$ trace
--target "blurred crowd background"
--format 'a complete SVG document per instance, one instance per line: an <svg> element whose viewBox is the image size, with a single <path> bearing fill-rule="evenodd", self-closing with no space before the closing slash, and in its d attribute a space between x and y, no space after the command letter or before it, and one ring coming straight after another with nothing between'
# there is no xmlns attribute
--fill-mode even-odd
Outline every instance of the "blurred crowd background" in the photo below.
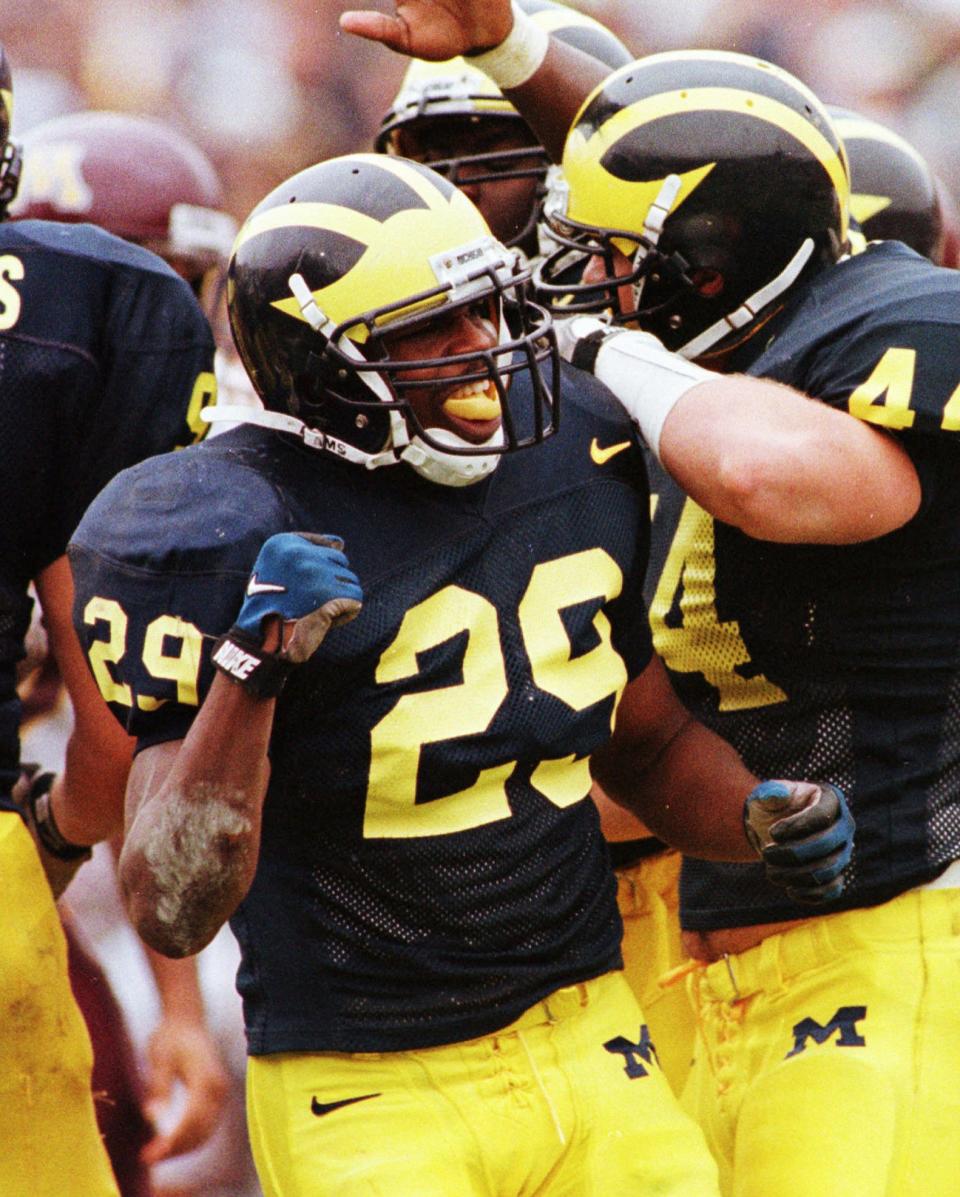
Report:
<svg viewBox="0 0 960 1197"><path fill-rule="evenodd" d="M330 155L367 148L402 76L406 60L338 32L336 15L346 7L393 7L385 0L353 4L319 0L84 0L2 0L0 32L15 71L14 133L64 111L107 108L157 115L179 126L204 147L223 174L233 215L240 219L280 180L304 166ZM769 58L797 74L829 104L853 108L893 127L912 141L955 195L960 194L960 144L956 119L960 103L960 0L722 0L576 0L576 5L615 31L637 55L686 46L732 49Z"/></svg>

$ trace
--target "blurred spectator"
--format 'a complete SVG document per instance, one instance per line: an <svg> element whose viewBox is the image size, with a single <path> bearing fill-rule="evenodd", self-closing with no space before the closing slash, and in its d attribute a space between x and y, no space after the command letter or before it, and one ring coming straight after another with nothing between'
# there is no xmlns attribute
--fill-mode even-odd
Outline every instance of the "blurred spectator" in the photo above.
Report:
<svg viewBox="0 0 960 1197"><path fill-rule="evenodd" d="M328 0L240 0L226 7L217 0L48 0L7 0L4 6L4 38L24 85L21 112L14 117L18 133L59 111L96 107L151 113L171 122L204 147L227 182L230 213L239 220L282 178L323 157L368 148L403 75L405 61L340 37L335 18L346 5ZM569 0L576 7L599 19L639 54L686 46L740 50L781 63L809 84L825 102L851 107L886 123L912 141L953 192L960 190L960 150L952 129L960 59L960 0L796 0L788 7L771 0L691 0L680 7L657 0Z"/></svg>

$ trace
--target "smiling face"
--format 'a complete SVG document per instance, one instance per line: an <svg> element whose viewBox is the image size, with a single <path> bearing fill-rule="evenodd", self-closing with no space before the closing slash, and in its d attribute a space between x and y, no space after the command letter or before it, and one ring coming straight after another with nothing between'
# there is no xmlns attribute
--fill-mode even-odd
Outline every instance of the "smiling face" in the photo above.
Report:
<svg viewBox="0 0 960 1197"><path fill-rule="evenodd" d="M481 357L475 362L451 362L418 366L409 370L393 370L394 381L404 384L399 389L401 397L408 402L416 420L423 429L445 429L471 444L479 445L490 439L500 427L502 416L500 399L495 385L490 377L463 382L463 375L483 372L486 368ZM499 323L496 299L490 296L444 313L413 329L384 336L384 345L392 361L424 363L429 359L467 354L480 354L495 348L499 342Z"/></svg>

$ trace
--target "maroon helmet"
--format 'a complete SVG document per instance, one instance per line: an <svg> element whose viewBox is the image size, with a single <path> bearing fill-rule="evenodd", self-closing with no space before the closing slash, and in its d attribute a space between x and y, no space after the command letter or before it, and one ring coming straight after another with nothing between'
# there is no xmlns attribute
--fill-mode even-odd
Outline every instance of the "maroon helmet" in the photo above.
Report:
<svg viewBox="0 0 960 1197"><path fill-rule="evenodd" d="M217 172L202 150L177 130L159 120L116 112L88 111L51 119L27 131L23 137L23 168L18 197L10 212L11 217L93 223L116 235L155 251L197 288L209 270L223 267L229 255L237 225L223 209L224 193Z"/></svg>
<svg viewBox="0 0 960 1197"><path fill-rule="evenodd" d="M0 43L0 220L4 217L7 207L17 193L21 162L19 146L9 137L12 120L13 97L11 68L4 47Z"/></svg>

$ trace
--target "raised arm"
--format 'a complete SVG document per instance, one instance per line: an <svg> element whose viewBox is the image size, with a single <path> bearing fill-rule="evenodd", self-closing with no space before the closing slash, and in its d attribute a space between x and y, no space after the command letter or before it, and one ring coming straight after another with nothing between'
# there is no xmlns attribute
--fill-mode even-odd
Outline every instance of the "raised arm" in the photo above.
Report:
<svg viewBox="0 0 960 1197"><path fill-rule="evenodd" d="M552 159L559 163L568 130L583 100L610 70L587 54L547 36L508 0L411 0L395 4L395 15L365 10L348 10L340 15L340 27L346 32L375 41L407 56L440 61L467 54L474 64L488 74L535 131Z"/></svg>
<svg viewBox="0 0 960 1197"><path fill-rule="evenodd" d="M363 594L336 538L285 532L268 538L259 552L236 624L215 645L212 658L218 672L185 738L146 748L134 759L127 788L126 835L120 861L120 882L128 915L142 938L157 951L172 958L190 955L207 945L243 899L253 881L259 849L262 810L270 774L268 752L277 696L289 671L311 658L330 628L357 615Z"/></svg>

